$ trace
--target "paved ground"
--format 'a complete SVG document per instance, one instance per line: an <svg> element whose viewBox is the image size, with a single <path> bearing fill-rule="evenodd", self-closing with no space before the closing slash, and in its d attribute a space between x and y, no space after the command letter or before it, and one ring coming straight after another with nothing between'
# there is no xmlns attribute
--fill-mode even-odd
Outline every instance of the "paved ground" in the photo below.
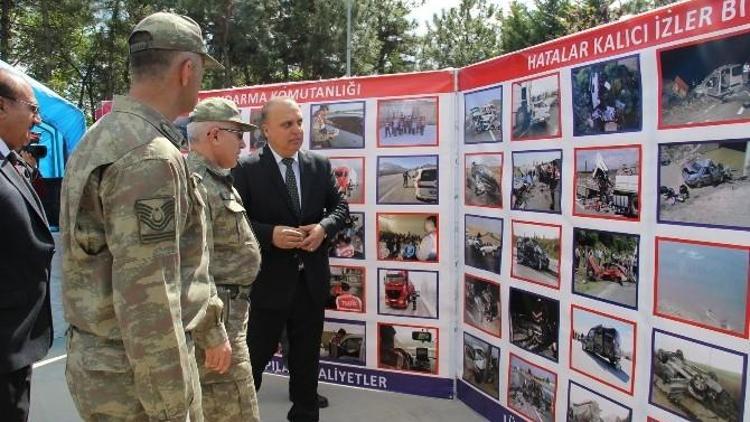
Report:
<svg viewBox="0 0 750 422"><path fill-rule="evenodd" d="M413 178L409 178L407 183L408 187L403 187L403 176L400 172L395 174L389 174L378 177L378 201L382 203L421 203L416 197Z"/></svg>
<svg viewBox="0 0 750 422"><path fill-rule="evenodd" d="M613 367L608 360L596 354L583 351L580 342L574 341L572 344L572 356L571 363L573 367L621 389L629 390L632 383L632 375L631 373L632 365L631 361L623 359L620 363L620 367Z"/></svg>
<svg viewBox="0 0 750 422"><path fill-rule="evenodd" d="M559 286L559 275L549 269L540 271L525 265L519 264L516 257L514 255L514 259L512 271L513 276L521 279L530 280L549 286L555 287ZM557 268L558 264L557 260L551 259L548 268Z"/></svg>

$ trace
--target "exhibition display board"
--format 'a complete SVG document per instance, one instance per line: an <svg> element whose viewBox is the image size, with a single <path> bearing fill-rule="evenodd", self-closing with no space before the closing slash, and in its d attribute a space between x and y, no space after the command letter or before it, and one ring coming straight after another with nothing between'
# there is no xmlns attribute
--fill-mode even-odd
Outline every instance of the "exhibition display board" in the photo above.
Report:
<svg viewBox="0 0 750 422"><path fill-rule="evenodd" d="M350 202L351 217L347 227L330 242L332 277L321 349L320 381L438 397L457 397L490 420L579 421L750 421L746 392L750 326L750 14L746 0L696 1L681 3L457 70L294 83L202 92L201 97L222 96L234 100L251 121L257 121L261 105L273 96L291 96L301 104L306 130L305 148L330 156L335 182ZM247 154L264 146L264 139L258 131L246 135ZM284 372L278 358L266 369Z"/></svg>
<svg viewBox="0 0 750 422"><path fill-rule="evenodd" d="M460 336L456 339L457 397L491 420L576 421L748 421L750 417L746 404L750 263L750 19L745 1L693 1L675 5L458 70L460 166L459 233L465 236L458 269Z"/></svg>

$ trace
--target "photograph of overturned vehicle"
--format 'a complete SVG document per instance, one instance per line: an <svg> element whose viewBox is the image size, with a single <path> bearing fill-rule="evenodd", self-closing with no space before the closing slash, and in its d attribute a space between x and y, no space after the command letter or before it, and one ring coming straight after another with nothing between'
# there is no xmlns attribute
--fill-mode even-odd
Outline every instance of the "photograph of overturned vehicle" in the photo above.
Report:
<svg viewBox="0 0 750 422"><path fill-rule="evenodd" d="M594 310L572 305L571 357L570 362L571 369L607 385L629 394L633 391L633 381L635 366L635 323Z"/></svg>
<svg viewBox="0 0 750 422"><path fill-rule="evenodd" d="M662 223L670 223L735 229L750 230L750 140L744 139L659 144L659 198L658 221Z"/></svg>
<svg viewBox="0 0 750 422"><path fill-rule="evenodd" d="M527 222L514 220L512 224L513 258L510 276L526 281L543 285L548 287L559 288L560 278L561 226Z"/></svg>
<svg viewBox="0 0 750 422"><path fill-rule="evenodd" d="M561 192L562 150L556 149L553 150L517 151L512 153L512 172L513 182L511 196L511 209L518 210L551 213L561 213Z"/></svg>
<svg viewBox="0 0 750 422"><path fill-rule="evenodd" d="M746 33L659 50L661 98L659 128L681 127L740 122L750 120L750 39L750 33Z"/></svg>
<svg viewBox="0 0 750 422"><path fill-rule="evenodd" d="M532 363L511 353L509 365L508 395L507 402L509 407L532 421L545 422L551 422L555 420L556 397L557 391L557 374Z"/></svg>
<svg viewBox="0 0 750 422"><path fill-rule="evenodd" d="M528 140L550 138L557 138L561 136L560 119L560 101L559 72L533 79L512 83L511 140Z"/></svg>
<svg viewBox="0 0 750 422"><path fill-rule="evenodd" d="M429 327L382 323L378 323L378 367L403 371L436 374L438 369L438 329Z"/></svg>
<svg viewBox="0 0 750 422"><path fill-rule="evenodd" d="M310 108L311 115L310 140L310 149L341 149L364 148L365 118L365 102L360 101L356 102L349 102L322 104L312 104Z"/></svg>
<svg viewBox="0 0 750 422"><path fill-rule="evenodd" d="M464 238L465 242L464 249L465 265L491 272L496 274L500 274L501 270L503 224L503 219L466 214L465 219L465 234Z"/></svg>
<svg viewBox="0 0 750 422"><path fill-rule="evenodd" d="M339 191L342 193L349 204L364 204L364 183L365 179L364 166L365 157L335 157L330 159L332 171L335 180L335 184Z"/></svg>
<svg viewBox="0 0 750 422"><path fill-rule="evenodd" d="M618 233L591 229L573 228L573 292L588 297L632 308L637 307L638 285L639 249L640 236L635 234Z"/></svg>
<svg viewBox="0 0 750 422"><path fill-rule="evenodd" d="M466 274L464 282L464 323L496 337L501 338L501 308L500 285L495 282Z"/></svg>
<svg viewBox="0 0 750 422"><path fill-rule="evenodd" d="M571 69L573 105L574 136L583 136L634 131L640 130L642 126L642 90L639 57L635 55Z"/></svg>
<svg viewBox="0 0 750 422"><path fill-rule="evenodd" d="M470 144L502 142L502 86L497 86L489 88L471 92L464 94L464 144Z"/></svg>
<svg viewBox="0 0 750 422"><path fill-rule="evenodd" d="M358 365L366 365L366 347L365 322L334 319L326 319L324 322L321 344L320 356L321 360Z"/></svg>
<svg viewBox="0 0 750 422"><path fill-rule="evenodd" d="M569 381L568 398L567 422L631 422L632 418L632 409L622 405L600 394L573 381Z"/></svg>
<svg viewBox="0 0 750 422"><path fill-rule="evenodd" d="M349 217L345 222L345 226L337 233L330 243L329 250L329 256L335 258L364 259L365 246L365 231L364 229L365 217L364 213L358 212L350 212Z"/></svg>
<svg viewBox="0 0 750 422"><path fill-rule="evenodd" d="M654 334L651 375L651 384L650 403L683 418L693 421L710 421L737 422L742 420L745 403L743 397L747 366L746 355L655 329Z"/></svg>
<svg viewBox="0 0 750 422"><path fill-rule="evenodd" d="M465 155L465 171L464 173L465 185L464 204L470 206L474 206L496 208L502 208L502 177L503 153L471 153Z"/></svg>
<svg viewBox="0 0 750 422"><path fill-rule="evenodd" d="M627 145L623 146L575 148L575 176L574 180L575 200L573 215L604 218L635 220L640 220L641 151L641 147L637 145Z"/></svg>
<svg viewBox="0 0 750 422"><path fill-rule="evenodd" d="M478 338L464 332L463 374L462 372L462 379L487 394L499 400L499 367L500 349Z"/></svg>
<svg viewBox="0 0 750 422"><path fill-rule="evenodd" d="M431 271L392 269L378 268L378 275L379 282L378 287L379 298L378 305L378 313L382 315L392 315L422 318L438 318L438 273Z"/></svg>
<svg viewBox="0 0 750 422"><path fill-rule="evenodd" d="M559 304L557 300L515 288L511 286L509 299L510 323L510 342L514 345L530 352L557 362L559 350L558 344L559 334L559 321L560 315Z"/></svg>
<svg viewBox="0 0 750 422"><path fill-rule="evenodd" d="M378 156L377 161L377 204L434 204L438 202L439 184L438 159L438 155L421 155L417 156Z"/></svg>

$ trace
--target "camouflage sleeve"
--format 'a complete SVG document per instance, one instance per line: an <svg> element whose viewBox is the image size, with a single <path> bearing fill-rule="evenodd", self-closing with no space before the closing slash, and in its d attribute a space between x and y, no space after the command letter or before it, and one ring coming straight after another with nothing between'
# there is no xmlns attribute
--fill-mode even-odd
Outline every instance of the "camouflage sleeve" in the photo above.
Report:
<svg viewBox="0 0 750 422"><path fill-rule="evenodd" d="M177 237L185 211L185 185L180 183L178 170L167 160L145 159L125 167L111 166L103 175L101 195L107 240L112 257L112 290L114 311L118 322L127 356L133 371L136 394L148 415L155 420L184 420L192 398L186 393L191 390L190 359L181 317L181 281L177 243Z"/></svg>

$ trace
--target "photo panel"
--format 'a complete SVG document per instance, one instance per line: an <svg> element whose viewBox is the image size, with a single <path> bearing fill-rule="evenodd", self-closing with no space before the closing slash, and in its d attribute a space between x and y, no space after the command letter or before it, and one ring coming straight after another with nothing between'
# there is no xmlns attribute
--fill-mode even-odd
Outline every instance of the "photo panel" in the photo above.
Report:
<svg viewBox="0 0 750 422"><path fill-rule="evenodd" d="M750 314L748 307L748 294L750 287L750 246L727 245L678 239L657 237L655 241L656 264L654 292L654 314L666 318L699 327L739 337L747 338L749 332Z"/></svg>
<svg viewBox="0 0 750 422"><path fill-rule="evenodd" d="M365 147L365 101L356 101L354 102L347 102L320 104L311 104L310 109L310 150L336 149L360 149Z"/></svg>
<svg viewBox="0 0 750 422"><path fill-rule="evenodd" d="M439 373L439 341L437 328L422 326L382 323L378 323L378 368L435 375Z"/></svg>
<svg viewBox="0 0 750 422"><path fill-rule="evenodd" d="M746 107L750 99L750 88L748 84L748 60L747 53L750 49L750 32L706 39L675 47L670 47L656 51L660 76L659 129L666 129L745 122L750 120L750 107Z"/></svg>
<svg viewBox="0 0 750 422"><path fill-rule="evenodd" d="M438 155L418 155L414 156L377 156L377 204L408 204L412 205L431 204L437 204L439 197L439 180Z"/></svg>
<svg viewBox="0 0 750 422"><path fill-rule="evenodd" d="M331 265L330 268L331 275L329 296L325 308L329 310L347 312L366 313L366 271L364 267L335 265Z"/></svg>
<svg viewBox="0 0 750 422"><path fill-rule="evenodd" d="M548 75L512 83L511 137L511 141L517 141L556 138L561 138L561 128L560 91L559 72Z"/></svg>
<svg viewBox="0 0 750 422"><path fill-rule="evenodd" d="M576 148L574 162L575 173L574 178L574 194L573 215L577 216L634 221L640 221L641 185L641 145L623 145L608 147Z"/></svg>
<svg viewBox="0 0 750 422"><path fill-rule="evenodd" d="M495 86L488 88L466 93L464 95L464 144L495 143L502 142L502 122L503 86Z"/></svg>
<svg viewBox="0 0 750 422"><path fill-rule="evenodd" d="M556 289L560 288L561 249L561 240L562 226L556 225L512 220L512 255L511 276L518 279Z"/></svg>
<svg viewBox="0 0 750 422"><path fill-rule="evenodd" d="M465 217L465 243L464 247L465 259L465 265L497 274L501 274L503 227L503 220L499 218L486 217L467 214Z"/></svg>
<svg viewBox="0 0 750 422"><path fill-rule="evenodd" d="M636 357L635 352L636 324L632 322L594 310L572 305L571 313L570 368L599 382L628 394L633 395Z"/></svg>
<svg viewBox="0 0 750 422"><path fill-rule="evenodd" d="M501 315L501 295L500 284L492 281L471 275L465 273L464 280L464 323L480 330L497 338L501 338Z"/></svg>
<svg viewBox="0 0 750 422"><path fill-rule="evenodd" d="M378 268L378 313L382 315L392 315L406 317L439 319L439 276L437 271L428 271Z"/></svg>
<svg viewBox="0 0 750 422"><path fill-rule="evenodd" d="M511 335L510 340L511 344L525 350L556 362L558 361L559 345L559 331L560 309L559 301L540 295L511 287L510 291L509 306Z"/></svg>
<svg viewBox="0 0 750 422"><path fill-rule="evenodd" d="M348 218L346 219L344 228L337 233L330 243L329 250L329 257L338 258L365 260L365 214L361 212L350 212Z"/></svg>
<svg viewBox="0 0 750 422"><path fill-rule="evenodd" d="M240 109L243 120L249 122L257 127L247 132L243 136L243 140L246 144L245 148L240 152L243 154L251 154L258 150L263 148L266 144L265 136L263 135L260 122L261 108L245 108Z"/></svg>
<svg viewBox="0 0 750 422"><path fill-rule="evenodd" d="M642 89L639 56L637 55L605 61L571 69L573 108L574 136L584 136L636 131L640 131L642 127Z"/></svg>
<svg viewBox="0 0 750 422"><path fill-rule="evenodd" d="M439 217L437 213L377 213L377 240L378 260L391 261L410 261L434 263L439 262L439 238L438 234L439 222Z"/></svg>
<svg viewBox="0 0 750 422"><path fill-rule="evenodd" d="M464 181L464 204L468 206L473 206L491 208L502 208L502 179L503 153L498 152L496 153L471 153L465 154Z"/></svg>
<svg viewBox="0 0 750 422"><path fill-rule="evenodd" d="M507 403L510 408L531 420L542 422L555 422L555 415L557 388L557 374L511 353L509 362Z"/></svg>
<svg viewBox="0 0 750 422"><path fill-rule="evenodd" d="M702 421L743 422L746 386L747 355L660 330L654 328L652 338L651 377L649 403L686 420Z"/></svg>
<svg viewBox="0 0 750 422"><path fill-rule="evenodd" d="M324 321L320 347L320 359L324 361L364 366L366 363L366 343L365 322L336 319L325 319Z"/></svg>
<svg viewBox="0 0 750 422"><path fill-rule="evenodd" d="M523 151L512 152L513 182L511 197L511 210L539 212L561 214L561 198L562 188L561 183L562 153L561 149L547 150Z"/></svg>
<svg viewBox="0 0 750 422"><path fill-rule="evenodd" d="M425 97L421 98L411 98L378 100L377 134L379 147L403 147L426 146L437 146L439 135L438 97Z"/></svg>
<svg viewBox="0 0 750 422"><path fill-rule="evenodd" d="M501 349L465 332L463 338L463 366L462 379L486 394L499 400L499 372L500 350Z"/></svg>
<svg viewBox="0 0 750 422"><path fill-rule="evenodd" d="M744 230L750 230L750 139L743 139L659 144L659 169L658 186L659 190L658 223L664 223Z"/></svg>
<svg viewBox="0 0 750 422"><path fill-rule="evenodd" d="M573 228L573 246L572 289L573 293L594 299L634 309L638 307L640 235L579 228Z"/></svg>
<svg viewBox="0 0 750 422"><path fill-rule="evenodd" d="M350 205L365 204L365 183L366 179L365 168L365 157L329 157L333 175L335 180L336 186Z"/></svg>
<svg viewBox="0 0 750 422"><path fill-rule="evenodd" d="M608 421L615 422L632 422L632 409L617 402L584 386L573 381L569 381L568 398L567 422L574 422L580 421L601 422Z"/></svg>

